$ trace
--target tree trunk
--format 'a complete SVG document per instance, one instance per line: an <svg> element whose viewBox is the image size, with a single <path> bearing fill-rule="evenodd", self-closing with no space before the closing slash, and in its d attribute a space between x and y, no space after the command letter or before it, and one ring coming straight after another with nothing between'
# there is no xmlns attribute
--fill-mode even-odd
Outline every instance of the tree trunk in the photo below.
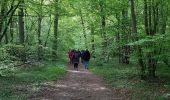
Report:
<svg viewBox="0 0 170 100"><path fill-rule="evenodd" d="M107 56L106 58L107 53L106 55L107 51L106 52L107 47L107 43L106 30L106 16L105 11L106 1L104 0L103 1L99 1L100 12L101 24L101 30L102 44L102 56L105 57L101 59L104 59L105 62L106 60Z"/></svg>
<svg viewBox="0 0 170 100"><path fill-rule="evenodd" d="M118 14L116 14L117 24L118 22L117 26L118 25L117 27L116 40L117 45L118 49L117 49L119 60L120 65L122 62L121 58L122 56L121 52L122 53L121 51L120 42L121 41L120 36L120 26L121 28L120 22L121 24L120 15Z"/></svg>
<svg viewBox="0 0 170 100"><path fill-rule="evenodd" d="M18 15L19 15L19 23L18 21L19 29L19 40L20 44L24 46L25 44L24 45L25 41L25 35L24 28L25 30L24 25L24 0L21 0L21 3L20 3ZM24 55L23 53L21 59L23 62L26 62L26 54L24 51ZM11 18L11 20L12 20L12 19Z"/></svg>
<svg viewBox="0 0 170 100"><path fill-rule="evenodd" d="M4 20L5 8L4 6L1 7L0 18L0 35L2 33Z"/></svg>
<svg viewBox="0 0 170 100"><path fill-rule="evenodd" d="M8 31L5 35L5 44L8 44L9 43L8 36ZM9 26L7 24L7 18L5 21L5 26Z"/></svg>
<svg viewBox="0 0 170 100"><path fill-rule="evenodd" d="M42 19L42 15L39 15L38 20L38 45L41 45L42 41L41 40L41 25Z"/></svg>
<svg viewBox="0 0 170 100"><path fill-rule="evenodd" d="M158 17L156 12L155 9L156 9L155 6L155 1L153 0L144 0L144 5L149 7L145 7L144 12L147 12L148 10L148 13L145 13L145 24L146 26L146 21L148 18L148 26L149 27L145 26L145 30L148 29L148 33L146 30L146 34L149 36L152 36L156 34L157 30L157 21L158 21L157 17ZM157 63L156 59L153 58L153 55L154 57L156 51L154 47L155 44L151 42L150 42L148 46L153 48L154 50L147 53L147 57L148 69L148 74L151 79L156 77L156 72L155 74L156 70L156 61Z"/></svg>
<svg viewBox="0 0 170 100"><path fill-rule="evenodd" d="M41 60L43 55L42 50L42 44L41 37L41 33L42 25L41 27L42 19L42 14L43 6L42 8L43 4L43 0L41 0L40 12L38 16L38 60Z"/></svg>
<svg viewBox="0 0 170 100"><path fill-rule="evenodd" d="M134 4L134 0L130 0L131 7L131 11L132 25L132 32L133 34L137 34L137 24L135 10L134 6L135 8ZM139 46L137 46L138 56L138 63L141 69L141 78L144 78L145 70L144 61L143 63L142 55L143 57L142 52L142 48ZM135 40L138 41L138 37L135 37Z"/></svg>
<svg viewBox="0 0 170 100"><path fill-rule="evenodd" d="M128 10L127 9L123 9L122 12L122 30L123 28L122 32L123 30L122 39L123 43L122 50L122 63L125 64L129 64L129 57L130 47L126 44L128 44L129 38L128 40L129 34L127 33L130 33L126 30L128 30L129 23L128 22Z"/></svg>
<svg viewBox="0 0 170 100"><path fill-rule="evenodd" d="M1 13L0 18L0 35L1 35L5 27L4 26L6 26L7 19L3 16L5 16L6 9L4 9L8 7L6 7L6 3L4 1L3 4L4 6L1 7L1 10L0 15ZM6 38L4 39L6 40ZM4 25L4 24L5 24L6 25ZM5 37L6 37L6 36L5 35ZM6 41L6 42L7 42L8 41Z"/></svg>
<svg viewBox="0 0 170 100"><path fill-rule="evenodd" d="M5 10L5 7L7 2L4 2L4 6L2 6L1 11L2 16L1 14L0 17L0 42L1 44L2 40L6 34L7 32L7 30L9 26L12 19L12 17L18 7L21 2L20 0L17 5L14 7L14 1L16 0L13 0L10 8L6 13L7 14L4 14ZM7 26L3 25L6 18L7 20L7 16L9 16L9 18L6 25Z"/></svg>
<svg viewBox="0 0 170 100"><path fill-rule="evenodd" d="M148 19L148 7L147 2L149 1L145 0L144 1L144 17L145 29L146 34L149 34Z"/></svg>
<svg viewBox="0 0 170 100"><path fill-rule="evenodd" d="M160 27L160 32L161 34L165 34L166 30L167 22L167 15L162 21L162 23Z"/></svg>
<svg viewBox="0 0 170 100"><path fill-rule="evenodd" d="M51 20L51 15L50 17L50 25L48 30L47 37L45 41L44 46L45 48L47 45L48 39L50 35L51 27L53 23Z"/></svg>
<svg viewBox="0 0 170 100"><path fill-rule="evenodd" d="M10 43L13 43L14 37L13 31L14 32L13 30L14 26L13 23L14 25L13 20L14 19L11 19L10 26Z"/></svg>
<svg viewBox="0 0 170 100"><path fill-rule="evenodd" d="M55 8L54 22L54 35L53 48L53 52L52 52L54 59L55 61L55 58L59 55L57 54L58 48L58 31L59 17L59 7L58 9L59 4L59 0L55 0L56 5Z"/></svg>
<svg viewBox="0 0 170 100"><path fill-rule="evenodd" d="M25 37L24 28L24 17L23 19L24 15L24 11L23 7L24 3L24 0L21 1L21 5L20 5L18 14L19 16L19 23L18 21L19 29L19 40L20 44L24 44Z"/></svg>
<svg viewBox="0 0 170 100"><path fill-rule="evenodd" d="M94 32L94 25L91 25L91 53L94 58L95 58L95 48L94 41L95 43Z"/></svg>
<svg viewBox="0 0 170 100"><path fill-rule="evenodd" d="M152 35L152 5L151 0L149 0L148 3L148 15L149 19L148 17L149 21L148 19L149 24L148 28L149 30L149 34L147 35Z"/></svg>
<svg viewBox="0 0 170 100"><path fill-rule="evenodd" d="M81 8L80 11L81 23L83 31L83 33L85 41L85 48L88 49L87 42L87 38L85 26L83 15Z"/></svg>

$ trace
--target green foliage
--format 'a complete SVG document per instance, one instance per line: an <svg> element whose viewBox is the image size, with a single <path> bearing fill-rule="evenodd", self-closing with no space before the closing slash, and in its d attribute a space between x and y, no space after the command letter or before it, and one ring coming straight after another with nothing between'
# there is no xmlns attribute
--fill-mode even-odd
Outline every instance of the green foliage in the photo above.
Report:
<svg viewBox="0 0 170 100"><path fill-rule="evenodd" d="M27 48L25 48L25 47L21 45L7 44L8 45L4 45L6 46L4 47L6 51L10 56L10 59L13 60L25 60Z"/></svg>
<svg viewBox="0 0 170 100"><path fill-rule="evenodd" d="M10 76L8 73L12 75L14 71L13 66L16 66L18 62L21 63L31 64L34 62L49 60L48 61L61 59L66 58L66 52L70 49L86 49L85 44L87 38L88 49L93 52L92 56L95 57L97 65L103 65L109 60L115 63L113 60L115 56L119 56L121 61L126 56L130 59L130 63L137 63L139 58L142 58L146 67L148 67L148 54L151 54L153 59L157 62L155 65L160 63L164 63L170 67L170 30L169 26L170 26L169 20L170 16L170 0L151 0L152 4L148 4L148 8L152 6L156 8L151 11L152 22L150 23L157 25L155 34L149 36L145 31L145 26L144 22L145 18L144 9L144 0L134 0L135 5L134 9L137 20L136 26L138 32L132 33L132 25L131 21L133 20L131 16L129 1L132 0L25 0L24 5L24 14L23 18L24 26L25 38L24 36L25 41L24 45L20 45L18 38L19 38L18 25L19 20L17 15L21 4L13 14L7 11L15 11L10 7L15 8L17 4L20 0L0 0L0 12L2 17L0 19L0 33L4 32L5 28L7 28L6 34L2 37L0 51L0 71L3 75ZM110 82L114 86L123 87L127 87L133 84L132 82L127 82L129 76L133 76L138 74L139 69L135 69L135 67L131 67L127 66L124 69L123 65L120 69L116 67L112 68L108 67L105 68L101 67L99 69L95 68L94 71L97 70L98 73L104 75L105 79ZM45 80L46 76L51 73L41 73L40 68L39 71L35 71L30 73L24 72L16 75L21 79L25 79L24 81L29 83L31 79L30 77L34 77L31 82L38 80ZM58 31L56 36L54 36L54 30L57 28L53 26L58 22L57 27ZM54 21L55 19L56 12L58 12L59 21ZM84 22L84 31L82 28L81 15L82 15ZM141 57L139 57L138 46L142 47L141 48ZM152 32L156 26L152 25L150 27ZM38 30L41 26L40 36L38 36L39 31ZM146 84L141 82L141 87ZM41 23L37 20L41 17ZM146 94L150 95L149 89ZM156 15L152 14L157 11L158 11ZM129 50L125 47L129 46ZM85 30L86 36L83 33ZM42 70L42 71L49 70L49 69ZM137 93L139 96L140 92ZM10 17L12 19L10 22ZM2 34L0 34L1 39ZM159 68L161 65L158 65ZM102 43L106 42L106 44ZM158 70L162 70L158 68ZM105 72L109 74L103 73ZM158 75L162 75L158 73ZM169 75L168 73L165 74Z"/></svg>
<svg viewBox="0 0 170 100"><path fill-rule="evenodd" d="M121 89L119 90L120 92L122 88L124 92L126 90L129 96L132 100L139 100L137 99L144 100L166 100L169 98L168 94L170 91L170 87L169 89L170 83L170 81L169 68L168 68L164 66L158 67L158 69L157 73L159 74L160 78L155 82L151 83L147 81L141 80L140 80L138 75L139 71L137 67L133 65L123 65L115 64L116 62L113 64L109 65L107 64L103 66L101 66L91 65L94 66L90 68L91 71L103 77L104 81L108 84L107 85L114 87L112 88Z"/></svg>
<svg viewBox="0 0 170 100"><path fill-rule="evenodd" d="M20 68L12 72L15 72L15 74L8 76L6 76L0 77L0 95L0 99L7 100L17 100L15 99L19 100L28 99L28 97L39 90L43 82L55 80L64 75L65 73L65 68L63 67L63 63L59 63L49 62L47 64L46 62L44 66L35 66L23 68Z"/></svg>
<svg viewBox="0 0 170 100"><path fill-rule="evenodd" d="M22 82L29 83L39 83L44 81L57 79L59 76L64 74L65 73L64 69L65 70L63 66L56 66L52 65L49 65L41 67L33 68L26 70L25 69L21 70L14 75L20 80L22 80ZM24 70L26 71L23 71Z"/></svg>
<svg viewBox="0 0 170 100"><path fill-rule="evenodd" d="M9 54L7 53L5 48L3 47L1 47L0 50L0 62L7 62L5 61L9 60Z"/></svg>
<svg viewBox="0 0 170 100"><path fill-rule="evenodd" d="M170 35L166 34L161 35L157 34L154 36L148 36L139 40L128 44L130 46L141 46L143 54L143 59L147 59L147 54L150 53L154 53L153 58L161 62L162 62L166 61L169 66L170 60L170 55L169 57L170 53L170 49L169 49L170 47L169 42L170 44L169 36ZM136 53L136 54L130 54L132 55L131 57L132 61L133 59L137 59L137 53L138 52L133 52ZM136 56L135 58L132 57Z"/></svg>

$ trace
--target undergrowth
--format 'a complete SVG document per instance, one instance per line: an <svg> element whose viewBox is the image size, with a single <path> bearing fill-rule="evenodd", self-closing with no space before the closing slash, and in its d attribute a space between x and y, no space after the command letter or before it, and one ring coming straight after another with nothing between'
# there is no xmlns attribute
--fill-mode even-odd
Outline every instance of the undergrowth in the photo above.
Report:
<svg viewBox="0 0 170 100"><path fill-rule="evenodd" d="M21 100L25 99L35 92L39 90L41 86L42 83L48 81L55 80L64 75L65 73L65 68L62 62L57 63L55 62L47 62L42 66L36 66L26 67L28 66L22 67L16 67L19 68L15 70L14 69L13 74L5 75L7 76L0 77L0 100Z"/></svg>
<svg viewBox="0 0 170 100"><path fill-rule="evenodd" d="M131 65L110 64L106 64L102 66L99 66L95 64L92 64L90 68L90 70L94 73L99 75L102 76L107 85L108 85L116 89L125 89L128 91L128 95L131 99L129 100L168 100L168 99L170 100L170 68L166 67L167 66L160 65L157 69L157 73L158 77L157 81L153 82L150 82L145 80L141 80L138 73L139 73L139 67L131 64Z"/></svg>

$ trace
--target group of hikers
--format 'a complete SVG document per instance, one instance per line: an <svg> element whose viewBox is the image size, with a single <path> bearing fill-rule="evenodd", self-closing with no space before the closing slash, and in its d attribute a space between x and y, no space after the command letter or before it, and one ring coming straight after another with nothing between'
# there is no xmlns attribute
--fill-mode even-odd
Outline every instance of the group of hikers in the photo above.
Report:
<svg viewBox="0 0 170 100"><path fill-rule="evenodd" d="M90 58L90 52L87 50L78 51L80 50L71 49L73 50L69 50L68 55L69 59L70 59L69 63L73 65L74 65L74 69L77 70L78 70L78 66L81 58L81 62L86 70L87 68L88 70L88 66Z"/></svg>

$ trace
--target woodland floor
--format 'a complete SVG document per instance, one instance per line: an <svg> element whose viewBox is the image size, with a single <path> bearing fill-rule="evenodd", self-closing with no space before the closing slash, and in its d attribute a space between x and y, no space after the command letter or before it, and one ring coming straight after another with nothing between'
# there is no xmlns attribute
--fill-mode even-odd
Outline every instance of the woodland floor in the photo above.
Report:
<svg viewBox="0 0 170 100"><path fill-rule="evenodd" d="M108 88L103 82L102 78L98 76L93 74L89 71L84 69L82 65L79 65L79 67L78 71L74 70L72 65L67 64L67 72L65 76L55 81L47 82L42 85L42 87L39 92L32 95L29 99L34 100L36 99L41 100L128 100L128 98L125 99L125 97L121 96L119 92L111 88Z"/></svg>

